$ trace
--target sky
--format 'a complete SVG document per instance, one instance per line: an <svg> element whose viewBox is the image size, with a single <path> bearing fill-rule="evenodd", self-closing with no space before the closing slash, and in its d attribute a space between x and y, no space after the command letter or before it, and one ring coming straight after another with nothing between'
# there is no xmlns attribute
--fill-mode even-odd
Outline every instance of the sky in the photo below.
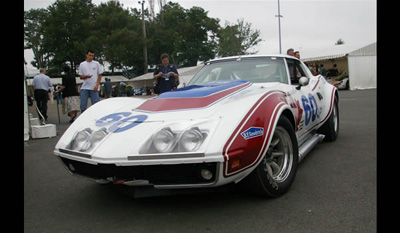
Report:
<svg viewBox="0 0 400 233"><path fill-rule="evenodd" d="M318 48L334 45L338 39L342 39L347 45L360 45L360 48L364 46L377 41L377 0L280 0L281 30L281 43L282 53L286 53L287 48L293 48L300 51L310 48ZM207 12L209 17L220 19L220 25L224 27L226 23L236 23L238 19L243 18L245 22L251 23L254 30L256 29L260 31L262 41L252 51L258 51L258 54L279 54L279 40L278 13L278 0L172 0L172 2L176 2L186 9L196 6L202 7ZM24 10L42 8L46 8L56 0L24 0ZM120 0L124 8L139 8L138 0ZM24 50L25 58L28 63L33 59L33 53L28 50ZM91 0L96 6L103 2L107 2L107 0ZM158 0L154 0L156 9L158 13ZM148 7L148 1L145 1L145 7ZM28 68L33 68L30 64Z"/></svg>

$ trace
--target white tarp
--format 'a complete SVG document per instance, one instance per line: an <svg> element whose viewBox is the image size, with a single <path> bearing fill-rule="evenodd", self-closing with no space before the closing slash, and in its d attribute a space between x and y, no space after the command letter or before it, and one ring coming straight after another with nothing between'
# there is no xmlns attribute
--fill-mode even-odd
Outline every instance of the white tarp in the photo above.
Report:
<svg viewBox="0 0 400 233"><path fill-rule="evenodd" d="M377 77L376 60L376 56L360 56L356 57L349 57L348 60L350 86L350 90L376 88L377 86Z"/></svg>
<svg viewBox="0 0 400 233"><path fill-rule="evenodd" d="M351 90L359 89L363 89L376 88L377 86L377 72L376 63L377 59L376 54L376 42L371 44L353 51L349 53L348 60L348 65L350 85Z"/></svg>

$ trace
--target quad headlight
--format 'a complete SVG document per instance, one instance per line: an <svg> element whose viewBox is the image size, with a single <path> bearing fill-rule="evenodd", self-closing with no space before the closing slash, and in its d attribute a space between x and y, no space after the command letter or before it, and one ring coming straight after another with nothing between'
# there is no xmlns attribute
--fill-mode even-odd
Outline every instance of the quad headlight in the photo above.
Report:
<svg viewBox="0 0 400 233"><path fill-rule="evenodd" d="M78 131L74 136L70 143L68 144L67 149L79 151L84 152L88 151L93 148L94 148L97 143L98 143L108 134L105 128L101 128L100 130L94 131L93 131L89 128L85 128L85 129Z"/></svg>
<svg viewBox="0 0 400 233"><path fill-rule="evenodd" d="M190 152L197 151L200 147L204 140L204 136L203 135L198 128L193 128L184 132L181 137L179 142L181 146L182 146L184 150Z"/></svg>
<svg viewBox="0 0 400 233"><path fill-rule="evenodd" d="M165 127L155 133L146 144L141 150L141 154L167 153L192 152L198 151L203 143L208 134L208 130L201 130L197 127L192 127L188 129L184 130L172 129L169 127Z"/></svg>
<svg viewBox="0 0 400 233"><path fill-rule="evenodd" d="M154 147L158 152L165 153L171 152L173 148L175 143L175 139L173 134L171 130L169 128L165 128L156 133L153 138L153 143Z"/></svg>

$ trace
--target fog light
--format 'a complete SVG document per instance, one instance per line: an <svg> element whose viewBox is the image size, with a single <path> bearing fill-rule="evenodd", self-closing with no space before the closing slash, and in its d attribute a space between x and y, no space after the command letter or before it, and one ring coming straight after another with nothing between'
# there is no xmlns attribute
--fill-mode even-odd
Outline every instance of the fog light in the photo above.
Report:
<svg viewBox="0 0 400 233"><path fill-rule="evenodd" d="M200 173L203 179L207 180L211 180L213 178L213 174L210 170L206 169L201 169Z"/></svg>

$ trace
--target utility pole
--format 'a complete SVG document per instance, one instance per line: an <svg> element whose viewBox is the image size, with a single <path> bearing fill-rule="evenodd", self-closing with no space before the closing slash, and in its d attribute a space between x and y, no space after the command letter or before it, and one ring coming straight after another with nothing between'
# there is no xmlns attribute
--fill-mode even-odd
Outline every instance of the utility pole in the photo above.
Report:
<svg viewBox="0 0 400 233"><path fill-rule="evenodd" d="M278 15L275 15L275 17L278 17L279 31L279 53L282 54L281 47L281 29L280 18L283 17L280 13L280 1L278 0Z"/></svg>
<svg viewBox="0 0 400 233"><path fill-rule="evenodd" d="M144 17L144 5L145 1L143 0L137 2L140 4L141 4L142 12L142 23L143 41L144 45L143 49L144 67L144 74L148 73L148 66L147 51L146 34L145 22Z"/></svg>

